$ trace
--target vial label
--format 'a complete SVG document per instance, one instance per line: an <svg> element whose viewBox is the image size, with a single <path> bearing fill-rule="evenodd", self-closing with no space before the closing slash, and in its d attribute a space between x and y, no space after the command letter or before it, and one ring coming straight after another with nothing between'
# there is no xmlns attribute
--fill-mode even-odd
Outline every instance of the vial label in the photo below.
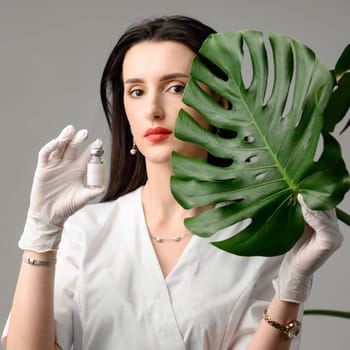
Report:
<svg viewBox="0 0 350 350"><path fill-rule="evenodd" d="M105 168L104 164L99 164L89 163L87 167L87 186L90 188L103 188L104 186L104 180Z"/></svg>

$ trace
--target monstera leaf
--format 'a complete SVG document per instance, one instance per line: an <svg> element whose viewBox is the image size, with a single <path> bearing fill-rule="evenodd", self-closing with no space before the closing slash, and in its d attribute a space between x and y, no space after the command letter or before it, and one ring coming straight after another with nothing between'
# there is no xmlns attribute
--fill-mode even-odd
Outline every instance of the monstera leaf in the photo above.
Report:
<svg viewBox="0 0 350 350"><path fill-rule="evenodd" d="M212 164L204 160L189 158L173 152L172 161L174 175L171 180L172 192L179 203L185 208L214 204L213 208L194 217L185 220L185 224L192 233L205 237L210 237L219 230L249 218L250 224L233 237L213 244L226 251L240 255L257 255L270 256L282 254L290 249L303 232L304 222L296 194L301 193L308 206L314 209L328 209L336 206L343 198L349 187L349 176L342 158L339 144L323 127L324 121L323 112L332 93L334 82L333 76L311 50L296 40L273 33L269 35L269 48L265 43L262 33L255 31L228 32L211 35L202 46L200 53L205 59L194 58L190 73L191 78L186 88L183 99L184 103L199 112L218 133L204 129L184 110L180 110L175 127L175 135L179 138L202 146L214 157L230 161L225 166ZM224 107L210 94L203 90L199 82L205 84L212 91L229 102L229 108ZM245 84L242 71L243 61L251 63L252 78L249 84ZM315 161L315 155L320 138L324 142L321 156ZM272 53L273 68L268 66L268 48ZM272 92L267 94L268 85L273 75ZM209 65L202 62L209 61Z"/></svg>
<svg viewBox="0 0 350 350"><path fill-rule="evenodd" d="M329 131L334 131L335 126L341 121L346 114L350 106L350 44L346 46L336 64L335 68L332 72L336 81L335 88L329 100L326 108L324 112L325 120L325 129ZM350 125L350 118L346 124L343 128L341 132L345 131Z"/></svg>

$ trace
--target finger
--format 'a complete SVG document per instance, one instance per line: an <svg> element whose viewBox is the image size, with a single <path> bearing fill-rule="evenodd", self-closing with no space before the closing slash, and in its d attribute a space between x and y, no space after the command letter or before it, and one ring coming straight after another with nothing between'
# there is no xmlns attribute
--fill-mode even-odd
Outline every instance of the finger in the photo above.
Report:
<svg viewBox="0 0 350 350"><path fill-rule="evenodd" d="M103 142L102 140L98 138L98 139L95 140L90 146L90 148L103 148Z"/></svg>
<svg viewBox="0 0 350 350"><path fill-rule="evenodd" d="M50 141L50 142L43 146L39 152L38 157L38 164L42 164L43 165L47 164L48 161L52 152L57 148L59 141L58 143L58 139L54 139Z"/></svg>
<svg viewBox="0 0 350 350"><path fill-rule="evenodd" d="M298 194L298 200L301 206L302 212L305 220L311 227L315 229L314 225L318 225L318 226L326 224L330 222L337 222L337 220L336 213L334 209L326 210L314 210L309 208L305 202L301 194Z"/></svg>
<svg viewBox="0 0 350 350"><path fill-rule="evenodd" d="M62 159L64 153L67 145L70 143L74 136L75 130L73 126L72 125L68 125L62 130L60 134L57 138L58 140L58 145L55 151L53 151L50 157L50 159Z"/></svg>
<svg viewBox="0 0 350 350"><path fill-rule="evenodd" d="M84 187L78 192L77 196L76 201L78 205L77 206L81 208L82 207L87 203L92 200L103 194L105 191L105 189L103 188L90 188Z"/></svg>
<svg viewBox="0 0 350 350"><path fill-rule="evenodd" d="M70 160L77 159L78 149L81 144L85 142L88 136L88 132L86 129L82 129L77 132L74 136L70 143L68 144L64 153L64 158Z"/></svg>
<svg viewBox="0 0 350 350"><path fill-rule="evenodd" d="M301 195L298 195L298 199L301 205L304 218L307 224L312 227L315 232L315 238L319 247L322 247L322 250L331 252L339 248L342 243L343 239L343 235L340 231L337 218L335 209L325 210L326 211L318 210L313 210L309 208L305 203Z"/></svg>

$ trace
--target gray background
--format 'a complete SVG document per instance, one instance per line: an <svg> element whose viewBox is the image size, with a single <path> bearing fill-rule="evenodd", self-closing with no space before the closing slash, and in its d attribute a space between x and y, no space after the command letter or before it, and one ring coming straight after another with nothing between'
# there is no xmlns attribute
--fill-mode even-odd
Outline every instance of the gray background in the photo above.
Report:
<svg viewBox="0 0 350 350"><path fill-rule="evenodd" d="M274 31L297 38L314 49L328 67L333 67L341 51L350 40L349 28L350 0L295 0L291 1L235 0L196 1L184 0L125 1L23 0L0 0L0 107L1 125L0 129L1 171L0 191L1 195L0 298L0 324L4 323L9 310L14 289L21 255L16 244L24 224L32 178L36 162L37 152L42 144L54 137L64 126L71 123L78 128L88 128L92 139L100 135L108 144L108 135L98 96L99 79L106 59L117 38L128 25L145 17L167 14L183 14L194 16L221 31L233 31L241 29L258 29L266 32ZM332 308L349 310L350 280L348 271L350 246L350 229L342 226L345 237L344 245L317 274L307 308ZM304 320L304 331L301 349L348 349L350 342L350 320L308 316ZM339 138L347 164L350 164L349 132ZM350 212L349 194L340 207Z"/></svg>

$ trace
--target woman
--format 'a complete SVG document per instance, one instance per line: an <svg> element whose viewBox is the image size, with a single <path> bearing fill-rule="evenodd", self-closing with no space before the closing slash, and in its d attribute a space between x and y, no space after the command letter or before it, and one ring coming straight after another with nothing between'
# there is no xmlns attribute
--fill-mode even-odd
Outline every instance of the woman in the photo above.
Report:
<svg viewBox="0 0 350 350"><path fill-rule="evenodd" d="M102 203L85 206L88 201L101 194L102 190L84 188L83 181L89 150L78 156L77 149L87 138L87 130L75 132L72 126L65 128L58 137L43 147L39 154L38 165L34 179L27 222L19 244L24 253L7 333L7 349L107 349L211 349L297 349L299 336L292 342L288 335L296 335L302 310L300 306L307 297L313 273L343 241L333 211L316 213L307 208L300 199L308 226L299 242L287 255L273 258L235 256L215 248L207 240L191 235L183 224L184 217L196 215L207 208L182 209L171 195L169 178L172 173L170 155L173 150L192 157L208 157L203 149L175 138L173 134L175 119L180 108L186 109L204 127L210 127L200 115L182 103L182 93L188 80L191 62L206 37L215 31L196 20L187 17L173 16L143 22L128 29L112 51L103 74L101 86L102 101L112 135L112 148L110 182ZM217 233L215 238L231 235L239 229L237 225ZM218 102L225 104L219 96L207 90ZM285 327L293 319L292 327Z"/></svg>

